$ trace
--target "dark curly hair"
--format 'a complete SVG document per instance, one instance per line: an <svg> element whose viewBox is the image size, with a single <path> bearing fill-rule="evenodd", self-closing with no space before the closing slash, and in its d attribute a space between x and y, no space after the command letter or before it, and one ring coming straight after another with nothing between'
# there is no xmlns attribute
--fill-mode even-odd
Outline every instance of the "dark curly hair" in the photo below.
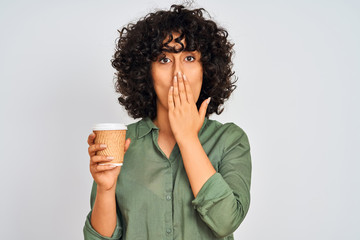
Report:
<svg viewBox="0 0 360 240"><path fill-rule="evenodd" d="M115 86L117 92L121 94L118 100L120 104L124 106L130 116L134 118L141 118L148 117L153 120L157 115L156 95L151 74L151 63L157 59L165 51L176 53L182 51L193 51L197 50L202 54L200 59L203 69L203 81L201 91L198 100L196 104L198 109L203 101L207 98L212 97L207 109L206 117L213 113L221 114L224 109L220 107L230 96L237 86L233 84L237 81L237 77L232 83L231 78L234 74L232 67L233 44L228 41L228 33L225 29L218 26L214 21L203 18L203 11L208 12L202 8L190 10L186 9L183 5L172 5L169 11L160 10L156 12L147 14L144 18L140 19L136 24L130 23L120 31L120 37L117 42L116 51L111 62L112 66L117 70ZM172 48L167 45L173 40L172 32L176 32L181 35L175 41L183 46L179 49ZM186 48L180 41L185 37L186 43ZM163 44L164 39L169 36L168 41Z"/></svg>

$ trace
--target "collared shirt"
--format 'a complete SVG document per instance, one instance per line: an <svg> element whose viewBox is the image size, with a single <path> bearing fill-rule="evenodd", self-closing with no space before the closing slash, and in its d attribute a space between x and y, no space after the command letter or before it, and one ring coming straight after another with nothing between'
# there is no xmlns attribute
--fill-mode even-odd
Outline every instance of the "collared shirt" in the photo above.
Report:
<svg viewBox="0 0 360 240"><path fill-rule="evenodd" d="M205 119L198 136L203 148L216 171L204 184L195 198L193 194L178 145L174 146L169 158L164 153L158 145L159 128L148 118L144 118L136 122L128 125L126 138L131 138L131 144L124 157L124 162L116 184L116 192L117 224L112 237L106 237L101 235L92 228L90 218L96 195L97 186L94 180L90 200L91 210L87 216L83 231L85 239L98 240L98 239L149 240L171 239L188 240L233 239L233 233L244 219L248 211L250 202L251 164L250 147L247 135L240 127L233 123L227 123L223 124L215 120Z"/></svg>

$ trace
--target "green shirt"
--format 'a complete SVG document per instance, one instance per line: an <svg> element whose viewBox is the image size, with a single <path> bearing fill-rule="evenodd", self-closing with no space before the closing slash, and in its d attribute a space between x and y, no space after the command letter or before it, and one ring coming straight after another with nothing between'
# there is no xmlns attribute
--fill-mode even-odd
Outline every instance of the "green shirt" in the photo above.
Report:
<svg viewBox="0 0 360 240"><path fill-rule="evenodd" d="M244 219L248 211L250 202L251 165L250 146L246 133L234 123L221 124L220 122L206 118L198 135L203 148L216 171L205 183L195 199L183 163L181 153L176 143L168 159L158 145L159 128L147 117L127 126L126 138L131 138L131 144L124 157L124 162L117 181L116 189L117 225L112 237L104 237L93 229L90 222L91 210L87 216L83 230L85 239L97 240L102 239L143 240L148 239L152 240L169 239L190 240L233 239L233 233ZM90 204L92 210L95 201L97 186L94 180L91 193Z"/></svg>

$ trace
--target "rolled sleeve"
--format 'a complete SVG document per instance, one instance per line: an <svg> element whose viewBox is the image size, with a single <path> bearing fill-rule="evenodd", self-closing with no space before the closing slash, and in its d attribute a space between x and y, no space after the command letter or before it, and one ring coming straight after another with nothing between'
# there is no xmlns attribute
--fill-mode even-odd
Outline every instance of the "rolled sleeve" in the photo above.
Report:
<svg viewBox="0 0 360 240"><path fill-rule="evenodd" d="M210 208L216 203L222 200L231 194L232 194L232 190L230 189L228 185L223 179L220 174L221 173L215 173L207 180L198 193L196 197L192 202L192 203L194 207L202 216L206 216Z"/></svg>
<svg viewBox="0 0 360 240"><path fill-rule="evenodd" d="M83 229L84 237L85 240L117 240L121 239L122 233L122 228L120 224L119 218L117 216L117 222L116 227L112 236L110 237L103 236L98 233L91 225L90 218L91 220L91 215L92 211L89 211L91 212L87 215L85 225Z"/></svg>
<svg viewBox="0 0 360 240"><path fill-rule="evenodd" d="M84 240L120 240L122 237L122 225L119 217L118 206L117 209L117 221L115 229L113 234L111 237L107 237L100 234L92 227L91 222L91 216L93 207L95 202L97 185L95 181L93 181L93 183L90 200L91 211L88 214L86 218L85 224L83 228Z"/></svg>
<svg viewBox="0 0 360 240"><path fill-rule="evenodd" d="M199 214L202 220L204 221L217 237L225 237L233 233L239 226L244 219L248 211L250 203L251 162L250 151L250 147L247 136L243 130L235 124L231 124L228 129L228 134L227 134L221 161L219 165L219 170L208 179L202 187L196 197L192 202L192 204Z"/></svg>

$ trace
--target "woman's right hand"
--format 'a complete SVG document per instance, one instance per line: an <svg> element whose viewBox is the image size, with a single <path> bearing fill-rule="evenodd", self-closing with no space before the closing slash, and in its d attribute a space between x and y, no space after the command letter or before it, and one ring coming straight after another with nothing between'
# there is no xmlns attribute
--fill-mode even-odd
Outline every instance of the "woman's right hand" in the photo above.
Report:
<svg viewBox="0 0 360 240"><path fill-rule="evenodd" d="M101 147L101 143L95 145L94 140L96 136L94 132L88 136L88 142L89 146L88 151L90 158L90 171L96 183L98 188L105 191L112 189L115 185L122 166L117 166L113 167L113 165L98 165L98 163L105 163L110 161L113 159L106 159L112 156L104 156L96 155L97 151L103 150L107 147ZM131 139L127 138L125 142L124 155L129 147Z"/></svg>

